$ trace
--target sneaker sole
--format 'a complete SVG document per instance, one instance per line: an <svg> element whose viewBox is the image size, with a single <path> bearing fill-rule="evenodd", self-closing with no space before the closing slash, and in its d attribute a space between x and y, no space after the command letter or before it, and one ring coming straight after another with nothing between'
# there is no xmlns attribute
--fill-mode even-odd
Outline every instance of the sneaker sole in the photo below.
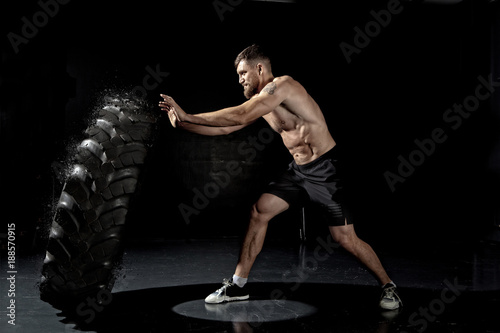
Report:
<svg viewBox="0 0 500 333"><path fill-rule="evenodd" d="M400 305L401 304L397 303L392 307L388 306L385 306L381 304L378 304L381 306L379 307L385 310L395 310L401 307L400 306Z"/></svg>
<svg viewBox="0 0 500 333"><path fill-rule="evenodd" d="M231 297L225 296L220 299L212 301L209 301L205 300L205 303L210 304L217 304L236 301L241 301L249 299L249 295L244 295L246 296Z"/></svg>

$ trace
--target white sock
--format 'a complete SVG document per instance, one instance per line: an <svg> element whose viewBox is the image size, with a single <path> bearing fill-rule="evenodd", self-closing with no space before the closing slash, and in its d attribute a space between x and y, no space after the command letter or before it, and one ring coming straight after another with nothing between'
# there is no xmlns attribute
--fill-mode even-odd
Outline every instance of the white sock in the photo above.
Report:
<svg viewBox="0 0 500 333"><path fill-rule="evenodd" d="M243 278L236 275L233 275L232 279L235 284L242 288L247 283L248 279L249 278Z"/></svg>
<svg viewBox="0 0 500 333"><path fill-rule="evenodd" d="M397 287L395 283L391 280L390 282L385 285L390 284L391 284L395 287ZM383 287L386 285L382 286Z"/></svg>

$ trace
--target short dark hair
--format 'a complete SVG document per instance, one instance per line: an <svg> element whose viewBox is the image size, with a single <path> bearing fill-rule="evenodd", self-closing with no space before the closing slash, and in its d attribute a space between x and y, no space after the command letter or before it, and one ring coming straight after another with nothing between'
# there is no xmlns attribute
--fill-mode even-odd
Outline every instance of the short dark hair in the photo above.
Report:
<svg viewBox="0 0 500 333"><path fill-rule="evenodd" d="M266 55L266 54L261 46L256 44L254 44L242 50L236 58L234 64L236 69L241 61L254 62L259 61L266 62L269 66L270 68L271 64L270 58Z"/></svg>

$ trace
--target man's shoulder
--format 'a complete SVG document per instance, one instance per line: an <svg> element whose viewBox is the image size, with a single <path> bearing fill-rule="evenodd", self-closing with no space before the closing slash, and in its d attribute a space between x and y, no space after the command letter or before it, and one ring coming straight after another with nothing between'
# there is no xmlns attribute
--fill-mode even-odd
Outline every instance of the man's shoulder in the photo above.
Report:
<svg viewBox="0 0 500 333"><path fill-rule="evenodd" d="M307 93L305 89L298 81L294 80L291 76L287 75L282 75L284 76L276 77L273 81L278 87L285 88L283 89L289 93L287 94L291 94L295 96L303 95L303 93Z"/></svg>
<svg viewBox="0 0 500 333"><path fill-rule="evenodd" d="M287 75L285 75L277 77L272 81L277 83L280 82L287 83L296 82L291 76Z"/></svg>
<svg viewBox="0 0 500 333"><path fill-rule="evenodd" d="M277 77L273 80L273 83L277 84L278 86L285 87L288 89L296 90L299 89L304 89L302 85L297 81L292 78L292 77L288 75L285 75Z"/></svg>

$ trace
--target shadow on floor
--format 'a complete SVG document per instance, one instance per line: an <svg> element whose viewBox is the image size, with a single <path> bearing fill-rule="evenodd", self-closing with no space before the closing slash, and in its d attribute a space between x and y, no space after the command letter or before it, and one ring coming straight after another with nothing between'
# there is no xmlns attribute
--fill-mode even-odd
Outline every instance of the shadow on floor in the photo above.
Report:
<svg viewBox="0 0 500 333"><path fill-rule="evenodd" d="M281 332L381 332L500 332L498 316L500 312L500 292L473 292L461 287L456 281L448 281L441 290L400 289L400 293L405 306L399 311L381 311L377 306L380 291L378 287L330 284L254 283L250 286L251 297L249 301L207 306L202 299L221 285L219 284L206 284L147 289L122 292L100 296L101 303L89 298L75 307L66 308L60 315L66 326L76 330L102 332L132 331L137 332Z"/></svg>

